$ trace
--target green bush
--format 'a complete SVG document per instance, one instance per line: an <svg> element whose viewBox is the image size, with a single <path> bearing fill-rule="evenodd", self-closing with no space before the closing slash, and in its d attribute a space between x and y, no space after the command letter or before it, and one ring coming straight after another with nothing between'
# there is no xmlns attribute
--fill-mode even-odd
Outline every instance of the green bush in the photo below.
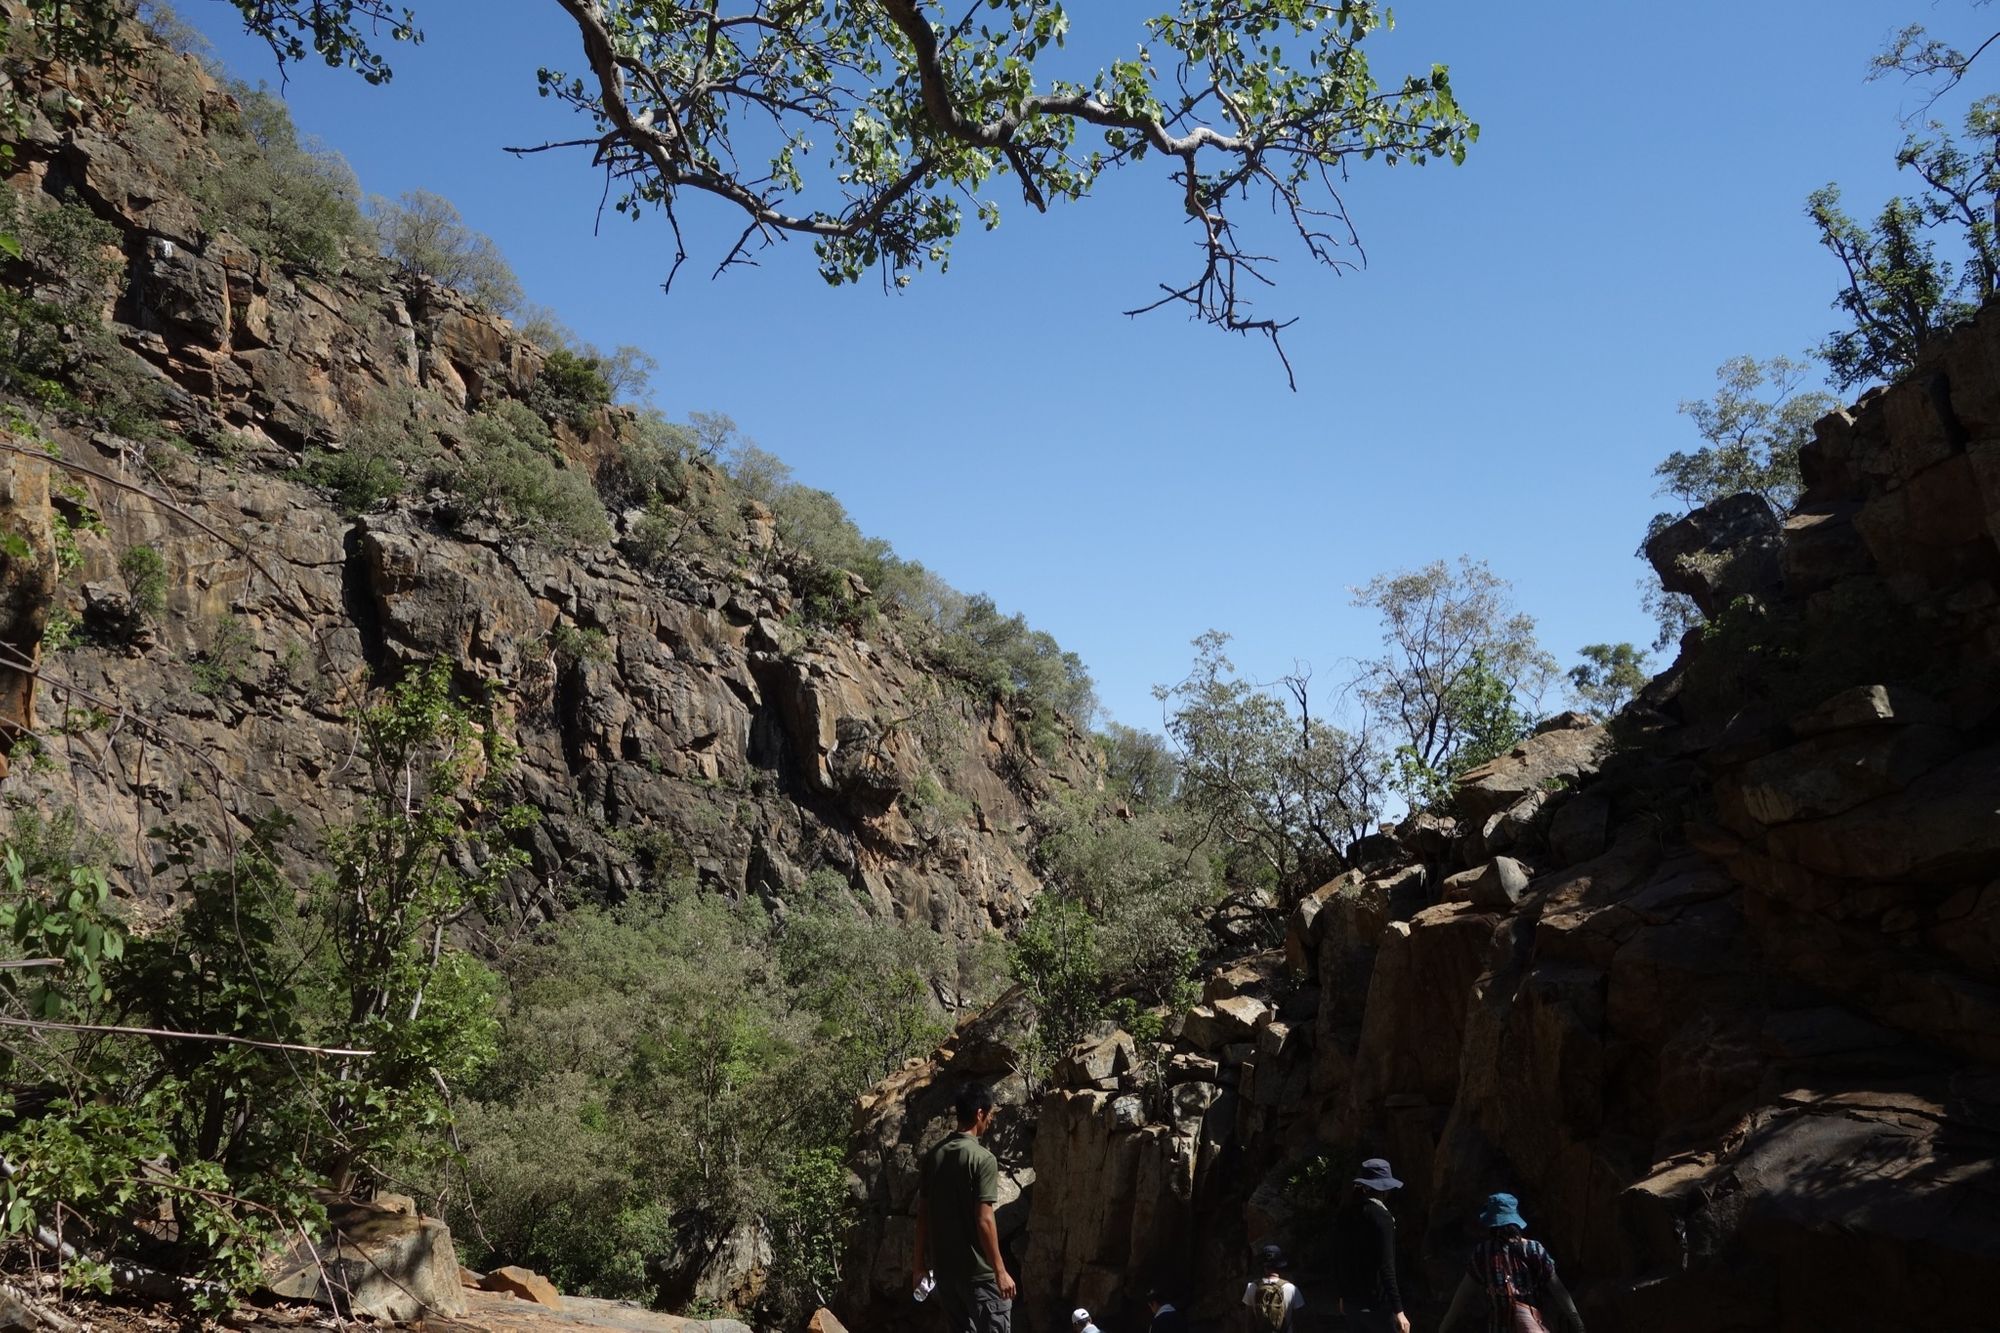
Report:
<svg viewBox="0 0 2000 1333"><path fill-rule="evenodd" d="M127 549L121 557L119 566L134 608L143 615L155 618L165 610L168 581L165 561L156 549L147 545L136 545Z"/></svg>
<svg viewBox="0 0 2000 1333"><path fill-rule="evenodd" d="M474 415L469 424L461 464L451 480L457 493L476 506L497 506L503 519L514 527L558 547L573 548L608 543L612 532L595 489L579 472L557 466L553 442L545 424L526 406L514 400L505 400Z"/></svg>
<svg viewBox="0 0 2000 1333"><path fill-rule="evenodd" d="M235 616L225 613L216 618L207 646L198 652L190 665L191 683L195 693L204 697L218 697L235 686L248 683L256 650L255 638L248 627Z"/></svg>
<svg viewBox="0 0 2000 1333"><path fill-rule="evenodd" d="M308 479L327 490L345 514L357 515L404 494L409 473L428 461L431 453L426 436L413 426L409 403L384 403L363 414L361 424L340 450L312 450L303 465Z"/></svg>
<svg viewBox="0 0 2000 1333"><path fill-rule="evenodd" d="M51 408L81 407L77 391L90 363L117 350L104 327L103 309L111 282L122 269L122 261L112 253L123 237L116 225L99 219L74 197L21 214L20 197L12 190L0 191L0 233L15 236L20 253L14 263L0 263L7 279L0 287L0 388Z"/></svg>
<svg viewBox="0 0 2000 1333"><path fill-rule="evenodd" d="M114 1261L131 1258L221 1285L194 1289L196 1304L213 1307L262 1282L266 1256L323 1219L307 1187L322 1179L338 1190L380 1184L390 1162L438 1163L451 1102L492 1054L493 986L483 966L448 943L446 928L477 907L491 912L521 856L507 846L521 820L493 805L493 776L505 767L489 722L451 697L445 672L422 669L356 719L356 752L372 782L355 821L329 832L319 851L334 870L325 881L299 885L284 877L275 844L286 823L264 820L223 857L186 825L160 829L154 875L187 905L166 927L133 936L119 917L100 869L61 852L78 843L53 825L15 826L0 861L0 955L62 958L63 968L0 973L0 1011L12 1018L125 1024L243 1041L170 1041L45 1029L32 1044L0 1044L0 1096L33 1084L0 1124L0 1154L17 1167L0 1185L0 1237L58 1224L82 1253L67 1279L102 1286ZM275 1041L320 1049L318 1055L246 1044Z"/></svg>
<svg viewBox="0 0 2000 1333"><path fill-rule="evenodd" d="M195 155L181 167L181 185L197 205L205 229L231 232L258 253L323 274L335 273L367 232L358 204L359 188L351 170L338 154L301 139L282 100L265 89L237 83L230 89L240 108L240 117L217 117L208 125L208 145L217 160L212 164Z"/></svg>
<svg viewBox="0 0 2000 1333"><path fill-rule="evenodd" d="M612 387L597 359L558 347L549 352L540 373L528 391L528 402L544 416L575 422L579 421L595 408L612 402Z"/></svg>
<svg viewBox="0 0 2000 1333"><path fill-rule="evenodd" d="M956 617L944 627L933 651L935 664L980 696L1007 700L1030 714L1026 734L1033 749L1045 758L1053 753L1060 737L1054 722L1058 715L1085 726L1097 710L1094 686L1079 656L1063 650L1049 633L1032 629L1022 615L1002 616L991 598L981 594L968 597Z"/></svg>
<svg viewBox="0 0 2000 1333"><path fill-rule="evenodd" d="M1201 829L1184 813L1158 810L1119 813L1082 798L1058 804L1037 850L1037 862L1050 889L1085 907L1096 935L1094 951L1107 988L1135 993L1147 1003L1180 1006L1193 1002L1188 987L1205 940L1205 917L1223 896L1218 872L1202 848Z"/></svg>
<svg viewBox="0 0 2000 1333"><path fill-rule="evenodd" d="M598 478L598 489L607 507L617 510L680 499L688 485L688 463L693 445L685 429L656 412L649 411L640 415L632 427L620 437L616 454L603 465Z"/></svg>
<svg viewBox="0 0 2000 1333"><path fill-rule="evenodd" d="M508 962L501 1051L459 1121L468 1194L458 1196L469 1263L526 1263L570 1290L602 1296L659 1300L663 1258L686 1255L748 1223L766 1229L780 1253L760 1325L793 1327L834 1289L849 1210L841 1157L852 1096L947 1030L928 997L948 959L937 935L859 914L837 875L820 874L778 923L753 901L736 905L685 882L654 880L651 892L614 910L583 909L544 929Z"/></svg>
<svg viewBox="0 0 2000 1333"><path fill-rule="evenodd" d="M1104 1011L1102 966L1097 951L1097 929L1084 905L1058 894L1044 893L1035 898L1027 921L1010 948L1011 971L1035 1006L1036 1016L1029 1057L1035 1074L1044 1076L1054 1061L1075 1044Z"/></svg>
<svg viewBox="0 0 2000 1333"><path fill-rule="evenodd" d="M599 663L610 660L611 654L608 638L604 631L594 628L581 628L560 621L551 626L547 638L550 654L564 667L572 667L586 662Z"/></svg>
<svg viewBox="0 0 2000 1333"><path fill-rule="evenodd" d="M413 190L392 201L376 197L369 207L383 253L407 275L422 275L455 290L497 312L505 313L519 304L522 294L518 279L492 239L466 225L452 202L430 191Z"/></svg>

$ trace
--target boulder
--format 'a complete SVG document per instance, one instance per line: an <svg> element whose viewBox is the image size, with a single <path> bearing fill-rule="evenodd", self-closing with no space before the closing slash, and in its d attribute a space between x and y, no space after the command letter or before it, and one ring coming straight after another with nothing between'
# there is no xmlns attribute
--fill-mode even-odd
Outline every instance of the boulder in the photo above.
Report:
<svg viewBox="0 0 2000 1333"><path fill-rule="evenodd" d="M1094 1086L1108 1090L1117 1086L1118 1076L1138 1065L1135 1043L1129 1033L1120 1030L1108 1037L1079 1043L1058 1062L1052 1072L1053 1081L1060 1086L1081 1088Z"/></svg>
<svg viewBox="0 0 2000 1333"><path fill-rule="evenodd" d="M1950 711L1935 700L1907 686L1878 684L1852 687L1829 698L1822 703L1793 719L1791 729L1795 736L1808 737L1832 731L1880 726L1886 724L1944 724L1950 721Z"/></svg>
<svg viewBox="0 0 2000 1333"><path fill-rule="evenodd" d="M482 1290L510 1295L518 1299L526 1300L550 1309L561 1310L563 1302L553 1283L546 1278L524 1267L510 1265L495 1269L487 1273L479 1284Z"/></svg>
<svg viewBox="0 0 2000 1333"><path fill-rule="evenodd" d="M1602 853L1608 845L1612 807L1609 798L1593 792L1585 792L1562 804L1552 818L1547 835L1548 849L1558 864L1571 865L1586 861Z"/></svg>
<svg viewBox="0 0 2000 1333"><path fill-rule="evenodd" d="M1456 820L1449 816L1423 811L1411 816L1395 829L1395 837L1409 854L1424 862L1433 864L1441 862L1449 856L1453 841L1459 833Z"/></svg>
<svg viewBox="0 0 2000 1333"><path fill-rule="evenodd" d="M829 1310L823 1307L815 1311L808 1322L806 1333L849 1333L844 1324Z"/></svg>
<svg viewBox="0 0 2000 1333"><path fill-rule="evenodd" d="M1575 712L1561 716L1506 754L1464 773L1455 781L1453 801L1461 816L1479 825L1533 794L1595 774L1607 748L1606 728Z"/></svg>
<svg viewBox="0 0 2000 1333"><path fill-rule="evenodd" d="M1713 618L1738 597L1767 595L1781 583L1779 522L1766 501L1756 493L1744 492L1699 508L1648 539L1643 548L1666 590L1691 596L1704 615Z"/></svg>
<svg viewBox="0 0 2000 1333"><path fill-rule="evenodd" d="M302 1240L267 1267L266 1287L276 1296L330 1306L345 1315L405 1324L427 1316L456 1316L465 1313L466 1301L451 1233L442 1221L348 1203L329 1209L329 1233L309 1246Z"/></svg>
<svg viewBox="0 0 2000 1333"><path fill-rule="evenodd" d="M1212 1007L1219 1018L1227 1024L1231 1040L1245 1040L1254 1036L1255 1032L1274 1018L1274 1009L1261 1000L1249 995L1233 995L1214 1001Z"/></svg>
<svg viewBox="0 0 2000 1333"><path fill-rule="evenodd" d="M1897 792L1959 752L1964 744L1957 732L1938 726L1890 726L1826 732L1750 762L1734 780L1743 808L1753 821L1768 826L1834 815L1875 798Z"/></svg>
<svg viewBox="0 0 2000 1333"><path fill-rule="evenodd" d="M1467 903L1482 910L1511 912L1526 892L1532 877L1524 864L1512 857L1500 856L1481 866L1448 877L1443 884L1444 901Z"/></svg>
<svg viewBox="0 0 2000 1333"><path fill-rule="evenodd" d="M1181 1039L1199 1051L1206 1053L1218 1052L1231 1038L1235 1026L1221 1017L1211 1005L1195 1005L1184 1015L1180 1033Z"/></svg>

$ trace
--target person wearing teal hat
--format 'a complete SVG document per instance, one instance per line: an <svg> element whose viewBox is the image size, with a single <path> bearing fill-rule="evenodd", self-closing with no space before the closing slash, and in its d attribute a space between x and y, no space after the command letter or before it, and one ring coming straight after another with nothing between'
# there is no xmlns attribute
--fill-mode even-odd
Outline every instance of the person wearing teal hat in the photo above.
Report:
<svg viewBox="0 0 2000 1333"><path fill-rule="evenodd" d="M1516 1196L1505 1192L1489 1195L1478 1218L1488 1235L1475 1246L1468 1270L1462 1277L1438 1333L1449 1333L1482 1304L1486 1307L1485 1333L1552 1333L1551 1313L1560 1318L1567 1333L1584 1333L1584 1326L1573 1300L1557 1275L1554 1261L1544 1246L1524 1236L1526 1226Z"/></svg>

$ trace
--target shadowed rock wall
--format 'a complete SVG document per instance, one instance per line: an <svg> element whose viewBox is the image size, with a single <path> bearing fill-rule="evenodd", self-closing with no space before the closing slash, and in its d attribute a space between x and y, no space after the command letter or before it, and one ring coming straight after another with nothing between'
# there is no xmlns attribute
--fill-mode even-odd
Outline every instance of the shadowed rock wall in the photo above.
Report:
<svg viewBox="0 0 2000 1333"><path fill-rule="evenodd" d="M1395 1200L1413 1311L1434 1316L1451 1294L1483 1195L1513 1190L1597 1326L1633 1331L2000 1327L2000 614L2000 308L1987 309L1901 383L1821 422L1803 460L1807 493L1782 519L1750 496L1721 501L1661 534L1650 552L1668 586L1696 597L1712 623L1610 728L1568 715L1459 784L1453 818L1421 816L1398 828L1379 857L1311 894L1292 917L1283 950L1219 966L1201 1006L1170 1021L1171 1040L1149 1049L1115 1033L1058 1065L1046 1089L1020 1088L1008 1166L1030 1185L1018 1247L1027 1327L1054 1331L1074 1303L1132 1325L1147 1283L1166 1279L1217 1322L1230 1311L1255 1243L1285 1243L1318 1310L1331 1306L1324 1245L1328 1192L1362 1156L1387 1155L1409 1185ZM874 1215L862 1236L896 1237L916 1149L937 1137L946 1089L995 1065L955 1045L885 1089L858 1121L854 1165ZM908 1322L902 1267L878 1254L856 1268L847 1298L872 1327Z"/></svg>

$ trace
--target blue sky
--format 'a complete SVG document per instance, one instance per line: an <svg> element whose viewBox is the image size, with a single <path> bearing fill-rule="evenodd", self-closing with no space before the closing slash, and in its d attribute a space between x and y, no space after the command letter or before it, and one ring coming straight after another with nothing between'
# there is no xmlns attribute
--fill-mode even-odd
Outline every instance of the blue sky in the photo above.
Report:
<svg viewBox="0 0 2000 1333"><path fill-rule="evenodd" d="M1467 553L1490 561L1566 666L1585 642L1649 639L1631 549L1653 511L1651 465L1696 438L1675 405L1708 392L1725 357L1801 352L1832 329L1835 271L1802 214L1808 191L1837 179L1860 215L1898 188L1892 160L1913 95L1901 85L1862 82L1868 57L1906 21L1962 34L1980 17L1962 0L1689 0L1669 6L1621 0L1406 0L1375 61L1384 76L1442 61L1483 134L1464 168L1356 168L1345 197L1369 252L1366 271L1338 277L1286 251L1275 304L1302 317L1286 340L1300 388L1292 394L1268 349L1161 313L1135 321L1120 315L1188 265L1191 241L1157 162L1130 169L1089 202L1037 218L1009 198L1000 231L963 238L948 275L920 275L905 293L825 288L802 244L764 253L759 267L707 280L729 219L689 209L696 254L668 298L658 290L672 254L663 220L594 219L603 183L580 154L515 159L501 148L585 132L534 90L537 65L579 68L575 31L552 0L411 0L428 41L395 52L396 80L378 89L336 70L294 69L286 94L297 123L346 155L370 193L433 189L501 244L529 292L592 342L642 345L661 361L656 400L672 414L718 410L845 503L860 525L969 591L986 591L1084 656L1117 720L1157 728L1150 685L1184 675L1195 634L1227 629L1239 667L1264 679L1306 662L1328 681L1375 647L1376 627L1347 592L1376 573ZM1074 0L1069 60L1126 55L1156 0ZM268 51L243 40L220 0L183 0L233 72L252 81L275 75Z"/></svg>

